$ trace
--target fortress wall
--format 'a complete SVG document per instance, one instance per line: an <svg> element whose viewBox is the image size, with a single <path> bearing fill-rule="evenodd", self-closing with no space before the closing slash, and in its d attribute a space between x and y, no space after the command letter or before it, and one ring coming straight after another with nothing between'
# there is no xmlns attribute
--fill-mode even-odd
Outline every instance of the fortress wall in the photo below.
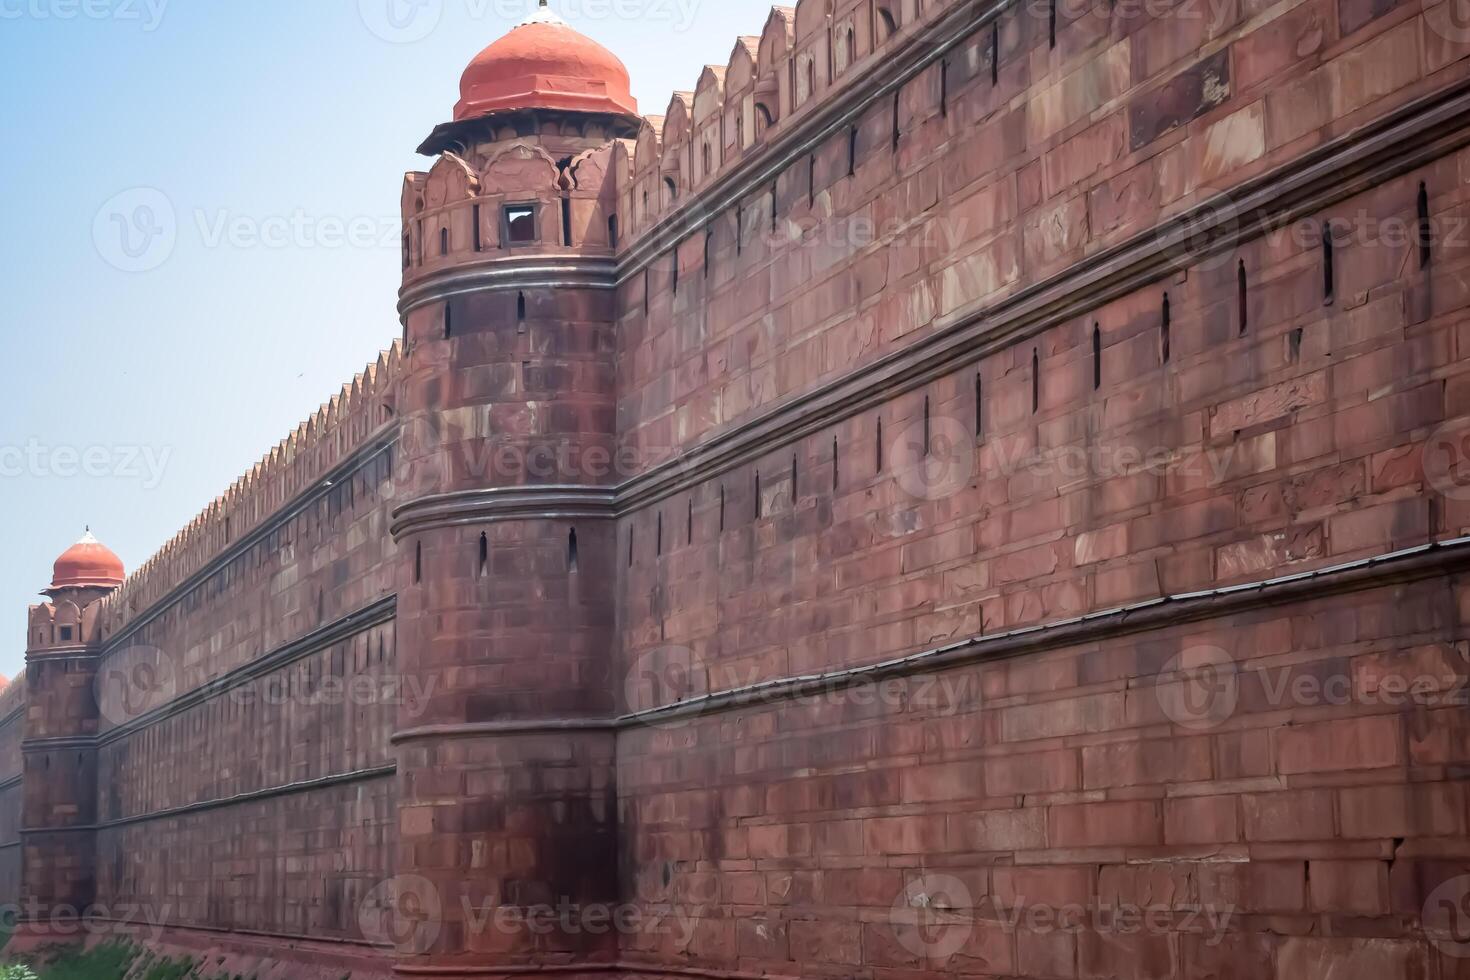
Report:
<svg viewBox="0 0 1470 980"><path fill-rule="evenodd" d="M9 684L0 695L0 903L17 902L22 895L20 832L23 804L21 739L23 735L26 688L25 678L23 674Z"/></svg>
<svg viewBox="0 0 1470 980"><path fill-rule="evenodd" d="M1431 677L1436 695L1448 695L1467 681L1460 621L1468 598L1463 574L1320 599L1307 598L1140 634L1024 643L1024 654L889 681L865 697L772 700L742 711L680 718L626 733L619 741L619 779L628 852L625 887L651 924L631 937L624 955L633 962L759 975L816 977L890 971L897 977L1458 977L1456 960L1424 937L1419 918L1433 889L1466 871L1465 709L1404 707L1383 696L1390 678L1407 685ZM1182 651L1207 649L1243 666L1229 697L1190 717L1174 665ZM1341 675L1370 697L1348 706L1279 694ZM1073 929L1053 924L1080 909Z"/></svg>
<svg viewBox="0 0 1470 980"><path fill-rule="evenodd" d="M732 215L711 215L712 243L688 239L663 263L622 287L620 423L648 473L633 514L622 518L621 651L629 708L646 709L783 678L806 677L1149 600L1325 568L1463 534L1470 522L1445 441L1466 418L1463 319L1469 270L1463 121L1436 130L1419 107L1402 118L1424 130L1384 148L1375 171L1346 140L1320 165L1301 155L1435 89L1463 87L1464 63L1428 21L1444 11L1306 3L1253 8L1210 36L1175 21L1062 20L1052 49L1045 20L1010 12L1000 20L998 86L985 69L943 86L935 70L900 93L896 152L891 103L866 110L848 177L845 133L777 178L774 242L769 199L747 199L738 253ZM1464 872L1463 703L1374 698L1384 672L1456 692L1464 680L1461 577L1453 567L1393 586L1378 565L1350 594L1176 603L1133 635L1007 641L1014 660L907 677L895 693L791 703L767 692L722 712L651 715L618 737L625 893L651 915L691 914L697 927L687 945L673 928L634 936L626 952L642 964L756 974L849 975L856 969L1038 977L1323 975L1349 962L1380 976L1448 975L1453 963L1426 939L1419 916L1436 886ZM980 928L955 957L925 962L892 929L890 908L918 878L936 871L960 879L991 921L998 907L1111 903L1180 910L1227 906L1238 916L1222 947L1180 922L1155 935ZM1171 242L1164 220L1221 187L1294 223L1274 227L1214 210L1227 246L1210 255L1089 265L1088 258L1131 237ZM1204 656L1241 670L1239 710L1201 732L1163 711L1179 660ZM1347 704L1259 692L1285 675L1349 682ZM1432 242L1426 260L1415 233L1422 181ZM876 243L851 236L855 215L884 232ZM674 451L687 454L676 478L652 469ZM958 692L943 713L923 704L935 688ZM1054 277L1057 287L1031 301L1021 291Z"/></svg>
<svg viewBox="0 0 1470 980"><path fill-rule="evenodd" d="M647 465L716 435L893 351L924 340L965 311L993 305L1211 196L1268 171L1462 74L1453 60L1464 52L1442 36L1444 9L1400 4L1375 16L1314 0L1310 3L1184 5L1177 13L1148 16L1136 5L1060 5L1055 48L1049 45L1044 3L1002 13L994 33L996 82L991 81L992 28L983 25L947 55L947 83L935 63L891 97L868 104L856 123L853 176L848 175L849 131L836 131L811 154L791 158L775 181L725 211L706 211L700 191L672 167L689 156L687 135L674 116L662 121L662 143L646 130L633 163L633 191L651 174L679 182L679 198L639 226L640 238L681 208L706 218L710 241L697 234L682 242L676 295L671 251L624 283L619 402L625 440ZM831 99L886 61L882 50L832 87ZM776 129L782 132L819 108L819 100ZM1452 189L1445 185L1430 189L1436 200ZM743 155L766 160L757 144Z"/></svg>
<svg viewBox="0 0 1470 980"><path fill-rule="evenodd" d="M99 667L98 825L97 904L104 909L131 908L167 925L360 940L357 912L363 897L392 873L396 831L393 759L387 742L400 710L411 711L416 689L401 677L396 666L393 547L387 524L396 491L392 438L371 443L280 514L262 520L255 534L205 572L192 588L138 618L104 648Z"/></svg>

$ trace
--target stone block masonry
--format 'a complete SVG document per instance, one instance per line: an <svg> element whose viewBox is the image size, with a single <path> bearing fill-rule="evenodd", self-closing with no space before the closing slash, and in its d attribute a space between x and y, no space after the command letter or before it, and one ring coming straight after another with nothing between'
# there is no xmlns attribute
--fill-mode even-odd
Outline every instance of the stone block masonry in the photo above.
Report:
<svg viewBox="0 0 1470 980"><path fill-rule="evenodd" d="M807 0L772 15L658 116L636 116L618 60L543 10L484 52L466 74L460 110L420 147L435 163L404 180L403 338L130 580L92 580L64 563L31 621L27 675L0 698L0 884L22 903L21 941L45 941L64 907L157 944L233 945L319 965L324 955L408 977L863 978L1455 980L1470 962L1470 715L1467 305L1470 301L1470 41L1446 3L1095 4Z"/></svg>

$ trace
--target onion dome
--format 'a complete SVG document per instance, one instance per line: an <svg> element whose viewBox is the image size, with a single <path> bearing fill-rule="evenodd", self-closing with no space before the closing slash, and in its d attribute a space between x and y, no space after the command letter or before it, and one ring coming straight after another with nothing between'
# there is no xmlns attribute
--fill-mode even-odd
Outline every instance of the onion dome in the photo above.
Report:
<svg viewBox="0 0 1470 980"><path fill-rule="evenodd" d="M55 561L51 589L86 587L115 588L122 585L125 578L124 565L117 555L97 540L89 531Z"/></svg>

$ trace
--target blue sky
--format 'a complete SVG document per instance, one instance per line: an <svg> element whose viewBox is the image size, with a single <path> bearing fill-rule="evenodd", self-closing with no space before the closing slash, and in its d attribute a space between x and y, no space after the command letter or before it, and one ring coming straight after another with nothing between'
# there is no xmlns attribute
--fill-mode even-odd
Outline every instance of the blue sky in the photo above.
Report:
<svg viewBox="0 0 1470 980"><path fill-rule="evenodd" d="M434 125L450 117L462 68L536 4L526 0L0 0L0 132L5 221L0 244L6 299L0 321L10 358L0 403L0 496L6 516L5 561L0 567L0 672L11 678L22 669L26 607L49 582L51 563L88 526L133 569L397 336L397 204L403 171L427 167L413 150ZM644 113L662 113L674 89L693 89L702 64L725 63L738 34L759 34L770 4L753 0L553 0L553 9L625 60Z"/></svg>

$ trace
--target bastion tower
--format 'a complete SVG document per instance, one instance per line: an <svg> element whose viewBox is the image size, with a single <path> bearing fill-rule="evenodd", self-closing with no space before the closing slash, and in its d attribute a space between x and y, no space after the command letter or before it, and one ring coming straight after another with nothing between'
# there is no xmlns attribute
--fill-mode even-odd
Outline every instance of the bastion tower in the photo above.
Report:
<svg viewBox="0 0 1470 980"><path fill-rule="evenodd" d="M21 844L25 869L23 907L88 909L95 901L95 825L97 821L97 752L95 741L99 726L96 680L101 637L97 602L124 584L124 563L88 531L55 561L51 585L42 592L49 600L29 609L26 657L27 706L22 747L24 771Z"/></svg>
<svg viewBox="0 0 1470 980"><path fill-rule="evenodd" d="M611 494L615 435L614 252L618 237L613 151L617 141L634 137L640 124L626 69L616 57L563 22L543 1L539 10L477 56L464 73L452 121L438 126L418 149L436 160L427 173L408 173L403 190L403 281L399 310L405 327L406 372L397 408L402 426L393 532L401 558L398 624L402 669L422 682L425 697L402 708L398 724L400 909L438 905L437 926L398 935L404 970L597 964L616 958L616 937L538 930L483 920L490 909L611 902L616 896L614 738L609 724L617 682L610 676L615 538Z"/></svg>

